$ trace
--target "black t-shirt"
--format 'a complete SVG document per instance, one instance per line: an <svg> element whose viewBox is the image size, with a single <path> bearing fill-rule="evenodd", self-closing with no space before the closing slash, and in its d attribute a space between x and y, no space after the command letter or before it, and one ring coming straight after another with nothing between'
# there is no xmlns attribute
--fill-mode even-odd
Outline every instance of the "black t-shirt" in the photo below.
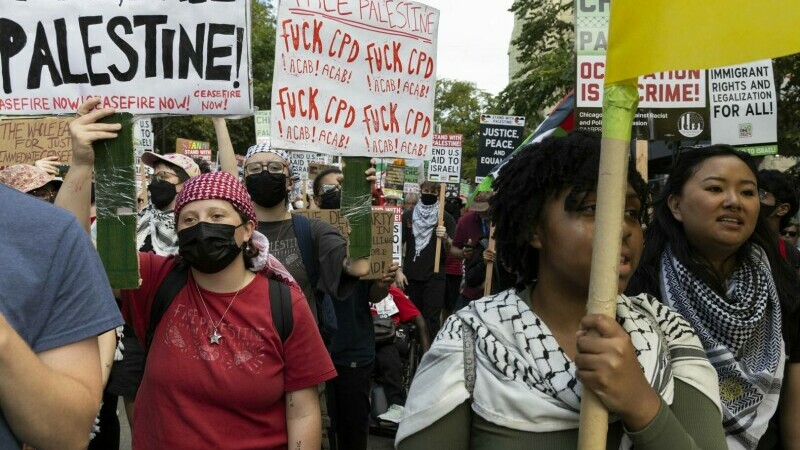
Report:
<svg viewBox="0 0 800 450"><path fill-rule="evenodd" d="M334 298L345 298L350 295L358 279L347 274L343 269L342 263L346 257L347 247L347 241L341 235L338 230L328 223L317 219L308 220L313 243L313 255L317 260L318 280L316 286L312 286L305 266L303 261L293 223L290 218L282 221L268 222L259 222L258 231L265 235L269 241L269 252L280 261L295 279L309 302L314 317L319 321L319 314L317 310L315 291L319 291Z"/></svg>
<svg viewBox="0 0 800 450"><path fill-rule="evenodd" d="M435 229L437 225L435 223L429 242L416 258L416 246L412 228L413 210L404 212L402 219L402 241L406 246L406 250L403 257L403 272L406 277L411 280L425 281L433 277L440 278L445 278L446 245L441 245L440 264L440 269L438 273L434 273L436 239ZM450 238L454 237L456 224L450 213L444 212L444 225Z"/></svg>
<svg viewBox="0 0 800 450"><path fill-rule="evenodd" d="M333 300L338 329L332 334L330 350L331 356L335 365L354 368L366 366L375 359L375 346L373 320L370 309L369 292L374 281L362 281L358 282L354 292L350 297L342 300Z"/></svg>

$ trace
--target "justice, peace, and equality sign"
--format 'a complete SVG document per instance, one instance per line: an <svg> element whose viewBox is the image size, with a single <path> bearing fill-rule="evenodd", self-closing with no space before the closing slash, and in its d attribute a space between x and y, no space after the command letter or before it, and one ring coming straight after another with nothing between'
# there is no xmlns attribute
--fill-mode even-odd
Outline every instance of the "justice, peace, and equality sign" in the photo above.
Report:
<svg viewBox="0 0 800 450"><path fill-rule="evenodd" d="M317 152L346 156L370 156L392 158L429 159L433 138L433 112L437 62L435 49L440 11L423 4L411 1L370 0L281 0L278 9L275 69L272 98L272 146L282 149Z"/></svg>
<svg viewBox="0 0 800 450"><path fill-rule="evenodd" d="M0 115L35 115L73 113L87 97L102 97L101 106L135 114L163 115L174 114L234 115L253 113L250 74L250 0L22 0L4 2L0 15Z"/></svg>

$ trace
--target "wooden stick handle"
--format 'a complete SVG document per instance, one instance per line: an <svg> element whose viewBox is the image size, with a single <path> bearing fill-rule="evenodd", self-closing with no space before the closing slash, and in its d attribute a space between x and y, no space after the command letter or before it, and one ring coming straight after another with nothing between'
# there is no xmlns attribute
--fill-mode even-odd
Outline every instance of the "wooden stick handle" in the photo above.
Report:
<svg viewBox="0 0 800 450"><path fill-rule="evenodd" d="M649 140L636 140L636 166L637 170L644 180L644 181L648 181L648 173L649 151Z"/></svg>
<svg viewBox="0 0 800 450"><path fill-rule="evenodd" d="M137 212L141 210L148 202L148 197L147 174L145 165L140 159L138 170L138 174L141 185L139 192L137 194ZM144 201L140 208L138 200L140 196Z"/></svg>
<svg viewBox="0 0 800 450"><path fill-rule="evenodd" d="M486 265L486 272L484 284L484 296L488 296L491 295L493 269L495 262L488 262ZM489 240L487 249L493 252L495 251L494 228L494 224L490 228Z"/></svg>
<svg viewBox="0 0 800 450"><path fill-rule="evenodd" d="M439 199L438 224L439 227L443 225L444 221L444 211L445 189L444 184L440 182ZM440 256L442 243L442 239L437 239L435 257L434 272L438 273L440 269Z"/></svg>
<svg viewBox="0 0 800 450"><path fill-rule="evenodd" d="M597 193L597 202L590 283L587 310L588 314L604 314L614 318L616 311L616 298L618 293L619 263L621 248L621 235L627 179L629 152L629 142L618 139L603 138L602 142ZM606 448L608 425L608 412L598 398L588 389L584 389L582 396L578 448L582 450L602 450Z"/></svg>

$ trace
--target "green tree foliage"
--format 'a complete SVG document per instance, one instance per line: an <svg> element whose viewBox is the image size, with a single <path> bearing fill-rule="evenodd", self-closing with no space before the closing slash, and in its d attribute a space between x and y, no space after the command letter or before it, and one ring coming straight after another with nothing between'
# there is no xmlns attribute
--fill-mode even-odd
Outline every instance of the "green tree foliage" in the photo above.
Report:
<svg viewBox="0 0 800 450"><path fill-rule="evenodd" d="M512 42L519 50L520 69L512 75L511 83L497 96L497 108L502 111L526 117L527 128L534 128L542 119L544 110L554 105L574 87L576 70L575 65L576 58L574 41L573 2L568 0L515 0L511 8L517 18L523 21L520 35Z"/></svg>
<svg viewBox="0 0 800 450"><path fill-rule="evenodd" d="M797 76L800 72L800 55L792 55L786 57L775 59L773 66L776 86L779 91L777 128L778 132L778 144L780 154L800 156L800 80Z"/></svg>
<svg viewBox="0 0 800 450"><path fill-rule="evenodd" d="M275 45L275 16L272 5L262 0L252 0L251 5L251 63L254 103L258 109L270 109ZM216 136L210 118L203 116L174 116L152 119L155 136L155 146L163 153L175 152L175 138L184 138L211 142L213 148L216 149ZM254 120L250 117L226 121L234 148L237 153L244 154L247 148L255 142Z"/></svg>
<svg viewBox="0 0 800 450"><path fill-rule="evenodd" d="M497 97L497 107L500 111L526 116L528 127L533 127L541 121L543 112L556 103L574 86L576 77L574 33L574 2L567 0L515 0L511 9L517 18L524 18L521 33L514 41L520 52L521 69L513 75L511 82ZM779 92L777 125L779 152L786 155L800 155L800 76L800 54L774 59L775 83Z"/></svg>
<svg viewBox="0 0 800 450"><path fill-rule="evenodd" d="M493 99L492 95L477 88L474 83L447 79L438 79L436 86L434 120L441 128L442 133L463 134L462 161L461 178L471 179L475 177L476 163L476 153L478 141L480 116L481 113L493 113Z"/></svg>

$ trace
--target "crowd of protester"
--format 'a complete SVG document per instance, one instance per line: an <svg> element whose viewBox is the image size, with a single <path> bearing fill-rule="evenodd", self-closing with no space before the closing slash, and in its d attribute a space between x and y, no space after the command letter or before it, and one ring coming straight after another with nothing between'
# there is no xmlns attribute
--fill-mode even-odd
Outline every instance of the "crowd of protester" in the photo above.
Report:
<svg viewBox="0 0 800 450"><path fill-rule="evenodd" d="M402 259L371 280L369 258L349 258L347 237L330 223L291 212L295 208L340 209L344 176L338 166L318 172L308 195L298 192L299 175L286 152L263 144L234 150L223 119L215 119L220 167L175 153L146 152L141 160L151 171L136 226L140 287L112 292L90 238L94 225L94 142L115 138L122 125L98 121L115 113L90 99L80 107L70 127L74 154L68 172L52 158L0 170L3 239L4 297L15 300L0 302L0 447L119 449L118 397L123 397L135 450L216 448L367 449L371 426L395 430L398 449L576 448L582 392L592 390L610 412L608 448L673 449L800 449L800 335L798 185L788 174L758 169L753 157L721 144L681 153L661 191L653 194L633 167L628 172L615 319L587 313L600 147L600 138L579 131L526 146L502 169L490 192L478 192L470 202L455 197L440 205L440 184L424 181L418 193L390 201L402 209ZM365 183L376 183L375 168L363 173ZM373 203L383 205L382 191L374 187ZM376 408L376 386L380 386L384 407ZM235 151L246 154L240 170Z"/></svg>

